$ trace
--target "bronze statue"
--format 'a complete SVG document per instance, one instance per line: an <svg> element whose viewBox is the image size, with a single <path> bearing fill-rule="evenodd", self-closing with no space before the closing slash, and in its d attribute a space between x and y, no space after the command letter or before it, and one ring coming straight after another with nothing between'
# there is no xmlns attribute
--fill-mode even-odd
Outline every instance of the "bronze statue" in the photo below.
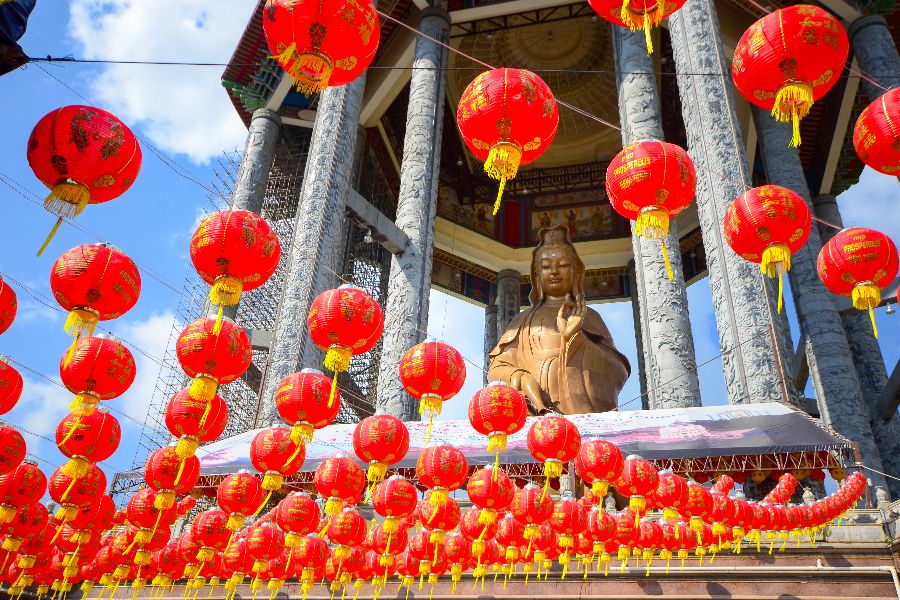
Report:
<svg viewBox="0 0 900 600"><path fill-rule="evenodd" d="M630 365L626 357L617 350L610 334L598 312L586 306L584 286L585 267L570 240L565 226L560 225L539 231L539 245L534 249L531 270L532 289L530 295L531 308L514 317L490 354L489 380L499 380L520 390L528 399L532 415L550 412L573 414L611 411L616 409L618 395L630 373Z"/></svg>

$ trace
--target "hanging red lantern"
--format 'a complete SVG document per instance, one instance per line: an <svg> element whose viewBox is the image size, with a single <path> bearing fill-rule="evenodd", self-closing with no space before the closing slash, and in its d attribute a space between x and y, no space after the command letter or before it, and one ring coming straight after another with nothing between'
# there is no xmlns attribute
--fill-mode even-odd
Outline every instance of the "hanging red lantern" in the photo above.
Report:
<svg viewBox="0 0 900 600"><path fill-rule="evenodd" d="M865 108L860 115L854 128L853 144L857 154L866 165L884 174L896 176L900 171L900 88L895 88L887 91Z"/></svg>
<svg viewBox="0 0 900 600"><path fill-rule="evenodd" d="M429 499L432 492L428 491L419 506L420 518L423 526L431 532L431 541L436 544L441 544L444 539L446 532L453 530L458 526L461 516L461 511L458 504L453 498L448 498L442 505L433 505Z"/></svg>
<svg viewBox="0 0 900 600"><path fill-rule="evenodd" d="M420 455L416 467L416 474L420 484L426 486L431 491L430 502L433 506L442 506L449 497L450 492L459 489L465 482L468 476L469 465L465 456L457 447L446 445L425 448Z"/></svg>
<svg viewBox="0 0 900 600"><path fill-rule="evenodd" d="M527 442L529 451L535 459L544 463L543 473L545 477L544 494L548 487L550 478L557 478L561 476L563 471L563 464L575 459L579 452L581 445L581 438L577 428L572 422L562 416L544 416L535 420L528 431Z"/></svg>
<svg viewBox="0 0 900 600"><path fill-rule="evenodd" d="M506 510L510 505L515 494L515 487L506 473L487 464L485 467L476 471L469 477L466 489L471 503L482 510L480 514L480 522L486 526L496 522L498 514Z"/></svg>
<svg viewBox="0 0 900 600"><path fill-rule="evenodd" d="M646 512L648 503L647 498L656 491L659 482L657 469L648 461L636 455L629 455L624 462L621 477L622 486L617 489L621 494L630 496L629 508L635 512L636 520Z"/></svg>
<svg viewBox="0 0 900 600"><path fill-rule="evenodd" d="M657 26L666 18L684 5L686 0L676 0L672 2L657 2L653 0L589 0L589 3L599 16L611 23L634 31L643 29L645 38L648 55L653 53L652 34L652 29Z"/></svg>
<svg viewBox="0 0 900 600"><path fill-rule="evenodd" d="M215 440L223 433L227 425L228 417L228 408L226 403L217 393L208 401L198 400L191 397L189 388L184 388L173 395L165 409L165 423L168 430L174 437L179 438L175 448L178 456L184 458L193 457L200 444Z"/></svg>
<svg viewBox="0 0 900 600"><path fill-rule="evenodd" d="M132 384L136 375L136 368L132 353L121 343L112 339L89 337L77 340L72 350L63 355L59 364L60 379L67 389L76 396L69 407L72 412L78 414L88 414L93 411L101 400L106 401L121 396Z"/></svg>
<svg viewBox="0 0 900 600"><path fill-rule="evenodd" d="M21 396L23 389L23 379L20 373L2 357L0 357L0 415L5 414L11 410L17 403ZM0 280L0 285L2 285L2 280Z"/></svg>
<svg viewBox="0 0 900 600"><path fill-rule="evenodd" d="M550 525L559 535L559 546L564 549L564 554L574 553L575 537L587 528L587 515L579 503L568 493L564 493L559 501L554 504L553 512L549 521Z"/></svg>
<svg viewBox="0 0 900 600"><path fill-rule="evenodd" d="M609 481L617 479L621 473L624 460L618 447L613 443L603 440L590 440L582 443L575 459L575 469L580 478L591 485L590 490L598 506L602 506L607 494Z"/></svg>
<svg viewBox="0 0 900 600"><path fill-rule="evenodd" d="M296 474L303 465L305 458L305 447L294 443L291 439L290 430L283 427L275 426L263 430L256 434L250 444L250 457L254 468L263 473L262 489L268 491L269 495L263 505L267 502L273 491L280 489L284 482L284 478Z"/></svg>
<svg viewBox="0 0 900 600"><path fill-rule="evenodd" d="M372 505L375 512L384 518L384 529L389 533L400 529L402 520L413 514L417 505L417 491L415 485L401 476L395 475L375 485L372 495Z"/></svg>
<svg viewBox="0 0 900 600"><path fill-rule="evenodd" d="M128 522L134 527L147 530L149 535L144 536L143 542L146 542L160 526L165 526L174 522L176 518L176 514L174 508L160 510L155 508L155 501L157 493L151 488L142 488L130 498L126 510Z"/></svg>
<svg viewBox="0 0 900 600"><path fill-rule="evenodd" d="M336 289L328 290L318 295L312 303L307 320L307 325L311 339L326 355L324 361L325 368L334 372L328 406L332 406L336 397L337 381L338 374L346 371L349 367L351 356L363 354L371 350L381 337L384 326L384 318L381 308L373 298L363 290L350 285L343 285Z"/></svg>
<svg viewBox="0 0 900 600"><path fill-rule="evenodd" d="M35 463L28 461L23 461L9 472L0 475L0 523L7 523L12 520L18 507L40 501L47 488L47 478Z"/></svg>
<svg viewBox="0 0 900 600"><path fill-rule="evenodd" d="M800 146L799 121L807 115L813 103L825 95L838 80L846 64L849 48L848 36L837 19L825 10L816 6L799 4L773 11L757 21L744 32L735 49L732 70L735 87L747 101L771 112L778 121L792 123L793 131L790 146Z"/></svg>
<svg viewBox="0 0 900 600"><path fill-rule="evenodd" d="M340 408L340 389L334 389L334 399L330 399L331 380L318 370L306 368L299 372L288 375L281 383L276 391L275 398L276 409L283 420L292 427L292 440L298 444L311 442L314 430L323 428L335 420Z"/></svg>
<svg viewBox="0 0 900 600"><path fill-rule="evenodd" d="M43 494L44 490L48 489L51 499L59 505L60 509L56 516L66 521L71 521L77 516L79 508L94 501L106 491L107 480L103 470L92 464L90 470L86 476L76 479L71 478L63 472L62 468L58 468L50 477L49 481L42 475L38 476L32 472L32 478L42 482L33 490L41 493L31 501L38 501ZM33 468L39 473L37 467Z"/></svg>
<svg viewBox="0 0 900 600"><path fill-rule="evenodd" d="M89 475L93 463L103 461L110 457L118 447L121 439L121 428L117 419L102 407L87 415L68 414L57 426L55 438L59 451L70 459L62 468L62 471L73 480Z"/></svg>
<svg viewBox="0 0 900 600"><path fill-rule="evenodd" d="M128 127L111 113L96 107L73 105L56 109L42 118L34 128L28 142L27 157L33 172L51 191L44 203L45 208L60 217L38 254L44 250L64 218L72 218L81 213L88 204L99 204L116 198L129 189L140 169L142 157L137 139Z"/></svg>
<svg viewBox="0 0 900 600"><path fill-rule="evenodd" d="M843 229L824 245L818 257L817 265L819 276L827 288L835 294L851 297L854 307L858 310L869 310L874 334L878 335L874 314L874 310L881 302L880 290L886 287L897 277L899 264L897 249L893 241L886 235L876 230L864 228Z"/></svg>
<svg viewBox="0 0 900 600"><path fill-rule="evenodd" d="M13 428L5 425L0 425L0 475L10 472L23 462L26 452L26 444L21 434Z"/></svg>
<svg viewBox="0 0 900 600"><path fill-rule="evenodd" d="M208 402L213 398L219 385L230 383L245 373L252 360L252 351L248 335L245 330L228 319L223 319L221 327L217 328L216 319L207 318L195 321L187 326L180 334L176 343L176 356L184 372L193 379L188 392L192 398Z"/></svg>
<svg viewBox="0 0 900 600"><path fill-rule="evenodd" d="M811 219L810 212L804 200L796 193L784 187L772 185L764 185L747 191L732 202L726 210L724 222L725 239L734 252L746 260L759 264L762 272L770 278L779 278L777 309L780 314L782 306L783 275L789 271L791 266L791 256L805 244L810 233Z"/></svg>
<svg viewBox="0 0 900 600"><path fill-rule="evenodd" d="M452 583L451 592L455 594L457 585L461 578L463 572L467 567L470 556L470 546L468 540L459 534L452 534L445 537L443 544L443 554L446 560L450 565L451 579Z"/></svg>
<svg viewBox="0 0 900 600"><path fill-rule="evenodd" d="M281 256L280 244L277 236L268 223L257 214L244 210L225 210L210 214L199 224L190 241L190 254L193 265L202 279L212 286L209 297L212 304L219 306L219 320L225 306L233 306L238 303L242 293L262 286L276 270Z"/></svg>
<svg viewBox="0 0 900 600"><path fill-rule="evenodd" d="M327 541L316 535L306 535L301 538L293 555L299 572L298 577L301 581L301 585L305 594L309 591L307 584L312 584L314 580L318 578L316 574L322 570L330 555L330 551Z"/></svg>
<svg viewBox="0 0 900 600"><path fill-rule="evenodd" d="M295 81L297 90L306 95L323 91L327 87L346 85L360 76L374 59L379 44L380 28L378 14L371 0L342 0L326 3L297 4L289 0L271 0L266 4L263 14L263 28L270 52L280 65Z"/></svg>
<svg viewBox="0 0 900 600"><path fill-rule="evenodd" d="M155 507L159 509L166 509L174 506L176 496L187 493L196 485L200 475L200 461L194 456L182 458L178 453L175 447L167 446L156 450L149 455L145 464L144 473L145 481L149 487L158 492Z"/></svg>
<svg viewBox="0 0 900 600"><path fill-rule="evenodd" d="M613 209L622 216L635 222L634 233L642 238L661 240L661 251L665 262L668 280L674 279L664 239L668 236L670 220L686 208L694 198L696 191L696 173L692 162L686 151L677 145L655 140L641 140L624 148L611 160L606 173L606 190Z"/></svg>
<svg viewBox="0 0 900 600"><path fill-rule="evenodd" d="M528 484L524 487L516 490L510 509L511 513L515 519L525 525L524 539L533 540L540 535L539 526L549 521L554 511L554 504L551 498L543 493L541 488L533 484Z"/></svg>
<svg viewBox="0 0 900 600"><path fill-rule="evenodd" d="M616 522L615 518L604 510L597 506L593 506L587 514L586 532L588 536L594 543L592 550L593 554L600 554L603 552L602 547L615 536L616 530Z"/></svg>
<svg viewBox="0 0 900 600"><path fill-rule="evenodd" d="M488 437L487 451L495 454L495 469L499 469L499 462L500 454L506 451L507 443L507 436L520 431L524 426L528 411L527 403L523 395L516 389L500 382L491 382L487 386L476 392L469 403L468 414L470 423L475 430Z"/></svg>
<svg viewBox="0 0 900 600"><path fill-rule="evenodd" d="M700 537L702 533L704 519L708 518L712 505L712 498L710 492L705 488L697 483L688 482L688 493L687 502L678 510L681 514L689 519L689 523L690 529L696 533L698 543L700 543Z"/></svg>
<svg viewBox="0 0 900 600"><path fill-rule="evenodd" d="M665 521L676 521L678 518L678 510L688 502L688 486L687 481L682 477L667 470L665 471L660 471L658 475L658 481L656 490L652 494L653 498L657 507L663 509L663 516Z"/></svg>
<svg viewBox="0 0 900 600"><path fill-rule="evenodd" d="M466 373L465 363L459 352L447 344L434 340L429 340L409 348L404 354L399 363L399 375L401 382L408 393L419 402L419 415L429 418L429 426L426 433L425 446L429 441L433 417L441 414L443 402L455 396L465 383Z"/></svg>
<svg viewBox="0 0 900 600"><path fill-rule="evenodd" d="M362 544L367 535L367 521L354 508L344 508L331 518L327 531L328 538L334 544L338 546L333 553L336 558L348 558L351 552L350 548Z"/></svg>
<svg viewBox="0 0 900 600"><path fill-rule="evenodd" d="M207 563L213 560L217 551L224 551L231 537L231 532L226 526L229 517L223 510L211 509L198 513L191 522L190 529L193 540L200 546L196 558L202 563Z"/></svg>
<svg viewBox="0 0 900 600"><path fill-rule="evenodd" d="M262 572L266 567L267 562L278 557L284 551L284 534L280 529L264 522L263 524L253 527L249 532L246 539L247 543L247 554L255 561L252 570L256 573Z"/></svg>
<svg viewBox="0 0 900 600"><path fill-rule="evenodd" d="M63 253L51 268L50 285L54 297L63 309L70 312L64 326L65 331L77 339L93 335L97 322L115 319L129 311L137 303L141 290L140 273L132 260L120 250L108 243L79 245Z"/></svg>
<svg viewBox="0 0 900 600"><path fill-rule="evenodd" d="M228 529L235 531L242 526L247 516L252 515L260 505L262 498L262 490L259 480L246 471L226 476L220 483L217 488L216 496L218 507L230 515L227 525Z"/></svg>
<svg viewBox="0 0 900 600"><path fill-rule="evenodd" d="M286 534L285 545L289 548L296 548L301 540L306 534L314 532L321 516L320 509L314 500L304 492L290 492L278 505L275 510L275 522Z"/></svg>
<svg viewBox="0 0 900 600"><path fill-rule="evenodd" d="M465 89L458 105L457 120L461 136L469 150L484 163L484 169L488 176L500 182L497 198L492 213L497 214L506 181L515 178L519 167L530 163L539 158L552 142L558 129L559 119L557 103L547 84L536 74L524 69L501 68L481 73Z"/></svg>
<svg viewBox="0 0 900 600"><path fill-rule="evenodd" d="M0 275L0 334L5 333L13 323L17 312L17 297L14 289L7 284Z"/></svg>
<svg viewBox="0 0 900 600"><path fill-rule="evenodd" d="M324 511L326 515L332 515L337 513L346 505L351 505L356 503L365 488L365 474L359 465L351 458L344 456L326 458L316 469L314 479L314 484L319 495L327 499Z"/></svg>
<svg viewBox="0 0 900 600"><path fill-rule="evenodd" d="M8 552L17 552L24 538L35 536L46 527L48 522L48 511L39 501L19 507L13 519L7 523L0 525L0 532L5 538L2 544L2 549Z"/></svg>
<svg viewBox="0 0 900 600"><path fill-rule="evenodd" d="M389 466L397 463L405 457L409 448L409 433L405 424L394 416L386 414L380 414L367 417L360 421L354 429L353 438L354 451L361 460L369 464L367 472L367 481L376 483L383 480Z"/></svg>

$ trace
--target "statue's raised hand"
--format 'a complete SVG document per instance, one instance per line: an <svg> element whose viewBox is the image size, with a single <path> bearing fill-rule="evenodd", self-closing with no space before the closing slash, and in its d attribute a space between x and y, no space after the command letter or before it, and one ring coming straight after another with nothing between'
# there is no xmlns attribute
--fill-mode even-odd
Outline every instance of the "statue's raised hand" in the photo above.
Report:
<svg viewBox="0 0 900 600"><path fill-rule="evenodd" d="M557 328L564 341L569 340L581 331L584 319L586 308L586 304L583 299L576 300L571 294L567 294L565 302L560 308L557 317Z"/></svg>

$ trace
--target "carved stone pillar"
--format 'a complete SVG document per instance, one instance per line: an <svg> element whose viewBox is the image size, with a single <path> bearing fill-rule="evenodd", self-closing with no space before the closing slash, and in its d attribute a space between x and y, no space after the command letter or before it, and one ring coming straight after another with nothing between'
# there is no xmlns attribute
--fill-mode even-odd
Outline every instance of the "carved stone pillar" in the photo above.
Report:
<svg viewBox="0 0 900 600"><path fill-rule="evenodd" d="M642 353L642 375L645 380L647 405L650 409L677 408L700 406L700 390L676 224L673 219L666 242L675 280L669 281L659 242L642 238L634 234L634 222L632 222L632 237L635 262L635 289L637 293L641 336L639 347ZM643 139L664 140L652 58L648 56L643 33L611 25L617 73L620 121L624 146Z"/></svg>
<svg viewBox="0 0 900 600"><path fill-rule="evenodd" d="M398 366L404 352L424 338L427 325L441 146L444 105L447 49L427 38L448 41L450 19L445 10L427 7L421 14L418 30L425 35L416 37L415 57L410 88L396 225L409 236L409 243L403 253L392 258L385 314L385 327L378 385L377 412L393 415L403 420L417 419L417 408L403 388L397 375Z"/></svg>
<svg viewBox="0 0 900 600"><path fill-rule="evenodd" d="M865 75L879 83L883 88L862 78L860 82L862 89L871 102L881 96L886 90L900 85L900 58L885 18L879 15L869 15L857 18L850 26L848 32L853 49L853 53L860 69Z"/></svg>
<svg viewBox="0 0 900 600"><path fill-rule="evenodd" d="M523 300L521 296L521 275L518 271L511 269L504 269L498 273L497 288L497 298L496 303L498 307L497 326L499 335L505 332L511 320L520 312L520 308L523 304Z"/></svg>
<svg viewBox="0 0 900 600"><path fill-rule="evenodd" d="M734 404L783 400L796 401L788 389L773 348L784 346L783 336L773 324L774 305L766 306L766 295L774 296L774 286L765 288L758 267L743 260L731 251L724 239L722 225L726 207L750 184L750 174L735 108L731 81L720 74L730 70L723 49L714 0L690 0L668 19L684 121L686 126L689 151L697 170L697 203L708 268L722 356L722 365L730 403Z"/></svg>
<svg viewBox="0 0 900 600"><path fill-rule="evenodd" d="M253 113L242 158L231 196L231 208L246 210L259 214L262 209L263 201L270 171L272 167L276 149L280 134L281 122L280 116L274 111L262 107Z"/></svg>
<svg viewBox="0 0 900 600"><path fill-rule="evenodd" d="M496 345L498 340L498 329L497 325L498 307L496 304L488 304L485 308L484 335L484 343L483 348L484 352L483 375L483 382L485 386L488 382L488 373L490 361L490 353Z"/></svg>
<svg viewBox="0 0 900 600"><path fill-rule="evenodd" d="M304 367L320 368L319 359L321 354L309 338L306 321L311 302L321 292L341 284L339 276L346 244L347 221L343 213L347 196L351 188L359 117L366 78L365 73L346 86L327 88L320 96L294 227L294 233L291 246L285 249L286 273L271 346L263 390L262 413L257 423L264 425L277 419L274 403L274 394L283 377Z"/></svg>
<svg viewBox="0 0 900 600"><path fill-rule="evenodd" d="M869 407L863 395L841 319L830 292L826 289L817 274L816 260L822 244L818 229L812 227L808 242L791 256L790 287L801 330L807 338L806 355L823 423L858 443L866 466L883 471L882 461L870 426ZM788 145L791 137L790 127L773 119L768 112L754 107L753 114L768 182L791 189L802 197L812 210L813 206L798 152ZM876 473L868 472L875 485L885 486L885 479Z"/></svg>

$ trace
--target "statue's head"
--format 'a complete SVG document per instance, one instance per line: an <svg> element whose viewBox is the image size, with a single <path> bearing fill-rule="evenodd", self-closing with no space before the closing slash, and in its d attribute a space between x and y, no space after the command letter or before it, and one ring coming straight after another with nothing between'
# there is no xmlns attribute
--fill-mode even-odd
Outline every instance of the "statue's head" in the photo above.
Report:
<svg viewBox="0 0 900 600"><path fill-rule="evenodd" d="M569 239L568 232L564 225L539 230L539 242L533 253L531 272L532 289L529 298L532 306L539 306L547 297L564 298L571 293L573 299L584 298L584 264L578 255L574 246Z"/></svg>

